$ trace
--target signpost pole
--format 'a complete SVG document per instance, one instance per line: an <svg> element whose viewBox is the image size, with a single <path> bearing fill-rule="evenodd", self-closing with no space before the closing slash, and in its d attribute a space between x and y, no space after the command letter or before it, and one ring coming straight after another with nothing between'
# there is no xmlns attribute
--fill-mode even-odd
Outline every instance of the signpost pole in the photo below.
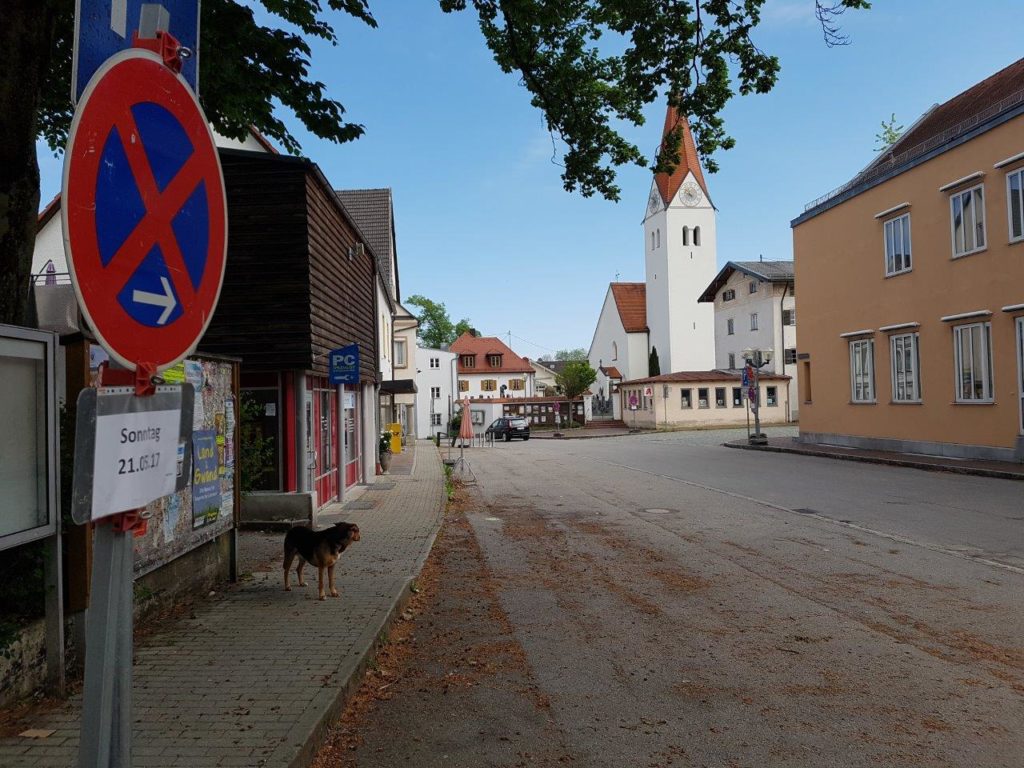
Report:
<svg viewBox="0 0 1024 768"><path fill-rule="evenodd" d="M130 513L96 525L95 531L93 569L91 583L91 602L86 619L86 653L81 732L78 763L79 768L131 768L131 724L133 583L132 578L133 552L131 530L125 531L121 520L134 514Z"/></svg>

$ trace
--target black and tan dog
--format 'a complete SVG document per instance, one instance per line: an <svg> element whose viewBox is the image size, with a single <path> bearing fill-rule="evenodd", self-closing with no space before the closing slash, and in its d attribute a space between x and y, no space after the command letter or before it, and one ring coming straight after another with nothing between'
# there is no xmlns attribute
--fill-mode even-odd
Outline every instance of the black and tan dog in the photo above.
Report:
<svg viewBox="0 0 1024 768"><path fill-rule="evenodd" d="M324 571L327 570L329 590L332 597L340 596L334 584L334 571L336 563L342 553L352 542L360 540L360 533L357 524L340 522L327 529L318 532L303 526L294 526L287 532L284 542L284 560L283 565L285 590L290 592L289 573L292 564L297 555L299 560L296 570L299 586L306 586L303 577L303 567L307 562L318 568L319 600L325 600Z"/></svg>

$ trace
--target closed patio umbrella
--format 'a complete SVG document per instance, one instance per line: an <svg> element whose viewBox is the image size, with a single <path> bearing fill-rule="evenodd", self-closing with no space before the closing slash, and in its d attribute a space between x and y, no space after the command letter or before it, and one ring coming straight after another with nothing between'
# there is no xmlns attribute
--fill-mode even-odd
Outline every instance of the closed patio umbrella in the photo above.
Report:
<svg viewBox="0 0 1024 768"><path fill-rule="evenodd" d="M464 441L469 439L471 442L474 436L470 410L469 398L465 398L463 401L462 417L460 425L459 437Z"/></svg>

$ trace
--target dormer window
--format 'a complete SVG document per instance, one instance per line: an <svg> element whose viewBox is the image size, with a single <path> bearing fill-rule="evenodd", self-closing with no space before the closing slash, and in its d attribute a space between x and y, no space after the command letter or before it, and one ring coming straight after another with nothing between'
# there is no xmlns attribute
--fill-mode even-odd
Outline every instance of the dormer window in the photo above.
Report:
<svg viewBox="0 0 1024 768"><path fill-rule="evenodd" d="M475 368L475 355L461 355L461 365L465 368Z"/></svg>
<svg viewBox="0 0 1024 768"><path fill-rule="evenodd" d="M502 354L488 354L488 363L490 367L496 368L500 368L502 363Z"/></svg>

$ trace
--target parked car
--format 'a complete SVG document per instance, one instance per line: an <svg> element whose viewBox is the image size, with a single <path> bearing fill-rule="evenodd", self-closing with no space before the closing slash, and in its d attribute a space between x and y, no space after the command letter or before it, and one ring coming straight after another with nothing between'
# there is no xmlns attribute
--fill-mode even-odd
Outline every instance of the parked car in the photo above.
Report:
<svg viewBox="0 0 1024 768"><path fill-rule="evenodd" d="M518 417L503 417L495 420L487 429L485 434L493 435L495 439L504 439L507 443L514 437L519 437L524 440L529 440L530 434L530 429L528 421L524 418Z"/></svg>

